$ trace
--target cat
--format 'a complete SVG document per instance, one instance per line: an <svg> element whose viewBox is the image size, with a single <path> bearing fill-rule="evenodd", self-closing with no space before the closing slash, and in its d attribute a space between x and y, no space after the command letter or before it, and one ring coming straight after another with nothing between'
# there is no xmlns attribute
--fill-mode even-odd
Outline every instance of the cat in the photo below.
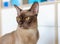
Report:
<svg viewBox="0 0 60 44"><path fill-rule="evenodd" d="M38 30L37 26L38 28L37 21L37 17L39 9L39 3L38 2L34 2L32 6L29 10L23 10L18 7L19 6L14 5L14 7L15 7L17 11L17 15L16 20L18 25L16 30L11 33L9 33L5 35L0 38L0 44L37 44L38 38L39 40L39 34Z"/></svg>

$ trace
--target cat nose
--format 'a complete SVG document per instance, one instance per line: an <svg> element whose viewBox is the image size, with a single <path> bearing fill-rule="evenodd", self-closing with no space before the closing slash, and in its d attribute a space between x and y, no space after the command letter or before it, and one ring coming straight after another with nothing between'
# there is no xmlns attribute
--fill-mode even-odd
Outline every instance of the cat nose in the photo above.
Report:
<svg viewBox="0 0 60 44"><path fill-rule="evenodd" d="M23 24L22 20L20 23L21 24Z"/></svg>
<svg viewBox="0 0 60 44"><path fill-rule="evenodd" d="M19 23L22 24L22 22Z"/></svg>

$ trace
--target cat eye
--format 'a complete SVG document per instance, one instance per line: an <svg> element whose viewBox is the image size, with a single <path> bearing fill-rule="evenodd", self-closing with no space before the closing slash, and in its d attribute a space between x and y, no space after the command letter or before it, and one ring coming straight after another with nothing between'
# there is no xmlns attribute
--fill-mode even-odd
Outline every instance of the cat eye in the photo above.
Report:
<svg viewBox="0 0 60 44"><path fill-rule="evenodd" d="M18 18L16 18L20 21L22 19Z"/></svg>
<svg viewBox="0 0 60 44"><path fill-rule="evenodd" d="M31 17L26 17L26 20L29 20L30 18Z"/></svg>

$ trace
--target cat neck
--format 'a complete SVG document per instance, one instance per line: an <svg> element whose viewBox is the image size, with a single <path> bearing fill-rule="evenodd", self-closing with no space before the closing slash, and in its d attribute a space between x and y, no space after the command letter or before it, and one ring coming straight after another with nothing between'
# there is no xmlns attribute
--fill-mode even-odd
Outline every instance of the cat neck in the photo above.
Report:
<svg viewBox="0 0 60 44"><path fill-rule="evenodd" d="M34 23L34 25L32 24L30 25L32 26L27 29L21 28L18 24L17 29L17 31L15 31L19 34L20 32L20 35L23 31L23 33L27 31L30 32L28 31L32 31L36 32L38 28L37 23Z"/></svg>
<svg viewBox="0 0 60 44"><path fill-rule="evenodd" d="M38 27L26 29L20 28L18 25L16 33L16 37L18 37L18 39L25 38L29 36L31 37L33 37L29 35L36 35L37 31L38 31L37 28Z"/></svg>

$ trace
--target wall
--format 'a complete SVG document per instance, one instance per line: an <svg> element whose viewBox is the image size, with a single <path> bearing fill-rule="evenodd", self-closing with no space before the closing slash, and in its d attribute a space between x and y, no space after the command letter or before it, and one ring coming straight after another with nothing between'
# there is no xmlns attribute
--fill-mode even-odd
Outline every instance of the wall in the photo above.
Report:
<svg viewBox="0 0 60 44"><path fill-rule="evenodd" d="M16 10L13 8L9 9L5 8L7 9L2 9L2 35L4 35L4 34L12 31L15 30L16 26L17 26L16 19L15 20L16 16Z"/></svg>
<svg viewBox="0 0 60 44"><path fill-rule="evenodd" d="M54 17L55 19L55 12L54 8L55 10L53 3L52 5L48 5L40 6L38 18L38 26L40 27L38 27L40 34L40 38L38 44L55 44L55 40L54 42L55 38L55 26L54 28L55 22L53 21L55 21Z"/></svg>
<svg viewBox="0 0 60 44"><path fill-rule="evenodd" d="M59 34L58 39L58 43L60 44L60 2L58 5L58 36Z"/></svg>
<svg viewBox="0 0 60 44"><path fill-rule="evenodd" d="M38 43L39 44L55 44L55 26L54 28L55 22L53 21L55 21L54 17L55 19L55 9L54 11L55 7L54 9L54 4L52 4L50 5L39 6L39 10L38 19L38 28L40 36ZM16 17L17 13L15 8L11 8L5 9L7 8L3 9L2 10L2 35L6 35L4 34L9 33L15 30L16 30L17 25L16 21ZM26 7L22 8L24 9L28 9L29 7L24 8Z"/></svg>
<svg viewBox="0 0 60 44"><path fill-rule="evenodd" d="M0 22L1 20L1 0L0 1ZM0 23L0 37L1 35L1 21Z"/></svg>

